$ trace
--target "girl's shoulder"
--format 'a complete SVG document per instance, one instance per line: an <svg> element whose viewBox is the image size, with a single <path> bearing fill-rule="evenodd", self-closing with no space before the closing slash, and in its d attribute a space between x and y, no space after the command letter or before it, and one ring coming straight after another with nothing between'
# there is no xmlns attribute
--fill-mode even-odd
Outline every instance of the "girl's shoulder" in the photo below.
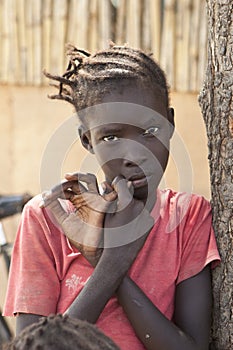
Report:
<svg viewBox="0 0 233 350"><path fill-rule="evenodd" d="M177 227L192 226L202 222L206 222L207 217L210 225L211 223L211 207L209 201L204 198L203 196L191 193L174 191L170 189L165 189L163 190L158 190L157 198L160 203L160 217L164 220L162 221L167 221L167 228L170 232Z"/></svg>
<svg viewBox="0 0 233 350"><path fill-rule="evenodd" d="M160 188L157 193L157 197L158 197L161 204L161 207L167 207L171 208L172 207L177 210L181 209L184 210L190 210L195 207L196 209L198 208L202 208L202 209L206 208L208 211L210 208L210 203L204 196L192 193L175 191L171 189L164 189L160 190Z"/></svg>

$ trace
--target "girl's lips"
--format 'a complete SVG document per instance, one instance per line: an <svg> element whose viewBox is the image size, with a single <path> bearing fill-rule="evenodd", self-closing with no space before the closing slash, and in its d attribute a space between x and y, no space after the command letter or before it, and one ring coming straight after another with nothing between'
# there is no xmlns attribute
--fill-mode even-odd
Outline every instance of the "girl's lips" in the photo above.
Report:
<svg viewBox="0 0 233 350"><path fill-rule="evenodd" d="M143 187L148 185L148 177L145 176L139 179L129 180L132 184L134 188L138 188Z"/></svg>

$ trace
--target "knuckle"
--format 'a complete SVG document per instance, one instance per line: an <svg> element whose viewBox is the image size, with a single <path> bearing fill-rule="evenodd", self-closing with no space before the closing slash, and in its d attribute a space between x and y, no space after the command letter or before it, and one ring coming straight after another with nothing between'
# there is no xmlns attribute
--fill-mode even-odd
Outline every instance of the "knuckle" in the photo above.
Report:
<svg viewBox="0 0 233 350"><path fill-rule="evenodd" d="M77 178L78 178L79 174L78 172L73 172L75 173L71 173L70 176Z"/></svg>
<svg viewBox="0 0 233 350"><path fill-rule="evenodd" d="M42 193L42 197L45 201L50 195L51 197L51 191L45 191L43 192Z"/></svg>
<svg viewBox="0 0 233 350"><path fill-rule="evenodd" d="M119 176L116 176L112 182L112 185L118 185L121 180L125 180L123 176L121 175L117 175Z"/></svg>
<svg viewBox="0 0 233 350"><path fill-rule="evenodd" d="M51 189L51 194L54 193L60 192L62 190L65 183L61 183L63 184L59 184L55 186Z"/></svg>
<svg viewBox="0 0 233 350"><path fill-rule="evenodd" d="M87 173L87 175L88 179L92 182L96 182L96 176L95 175L91 173Z"/></svg>

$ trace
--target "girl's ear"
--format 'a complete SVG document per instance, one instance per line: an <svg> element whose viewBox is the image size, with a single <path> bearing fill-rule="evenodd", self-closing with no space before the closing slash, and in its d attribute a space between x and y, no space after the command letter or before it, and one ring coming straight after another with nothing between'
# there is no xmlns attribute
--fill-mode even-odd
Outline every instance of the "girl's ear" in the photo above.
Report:
<svg viewBox="0 0 233 350"><path fill-rule="evenodd" d="M94 151L91 142L90 132L85 130L87 129L82 125L78 127L78 131L81 142L84 148L88 150L90 153L94 154Z"/></svg>
<svg viewBox="0 0 233 350"><path fill-rule="evenodd" d="M171 131L170 132L170 138L171 138L174 132L175 127L174 114L175 116L174 108L170 107L169 109L168 107L168 119L170 126Z"/></svg>

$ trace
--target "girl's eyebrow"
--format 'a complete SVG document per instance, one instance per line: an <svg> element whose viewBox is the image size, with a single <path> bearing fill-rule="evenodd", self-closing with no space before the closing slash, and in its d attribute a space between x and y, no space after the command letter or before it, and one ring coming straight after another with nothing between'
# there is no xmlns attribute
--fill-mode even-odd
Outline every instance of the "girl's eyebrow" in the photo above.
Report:
<svg viewBox="0 0 233 350"><path fill-rule="evenodd" d="M149 117L145 120L145 123L157 123L161 122L160 123L164 120L166 119L166 118L160 115L159 116L155 114L156 115L153 115Z"/></svg>
<svg viewBox="0 0 233 350"><path fill-rule="evenodd" d="M114 134L119 133L126 130L128 126L133 125L126 122L125 124L117 123L111 123L98 126L95 126L94 129L97 128L96 132L96 136L98 137L102 137L102 136ZM153 125L161 125L162 121L160 120L162 119L155 116L150 116L150 117L143 120L144 119L135 122L134 126L143 130Z"/></svg>
<svg viewBox="0 0 233 350"><path fill-rule="evenodd" d="M102 126L98 131L97 129L96 135L97 137L102 136L107 134L110 135L108 134L113 134L118 133L122 131L123 127L121 127L118 125L114 126ZM127 127L126 125L125 127Z"/></svg>

